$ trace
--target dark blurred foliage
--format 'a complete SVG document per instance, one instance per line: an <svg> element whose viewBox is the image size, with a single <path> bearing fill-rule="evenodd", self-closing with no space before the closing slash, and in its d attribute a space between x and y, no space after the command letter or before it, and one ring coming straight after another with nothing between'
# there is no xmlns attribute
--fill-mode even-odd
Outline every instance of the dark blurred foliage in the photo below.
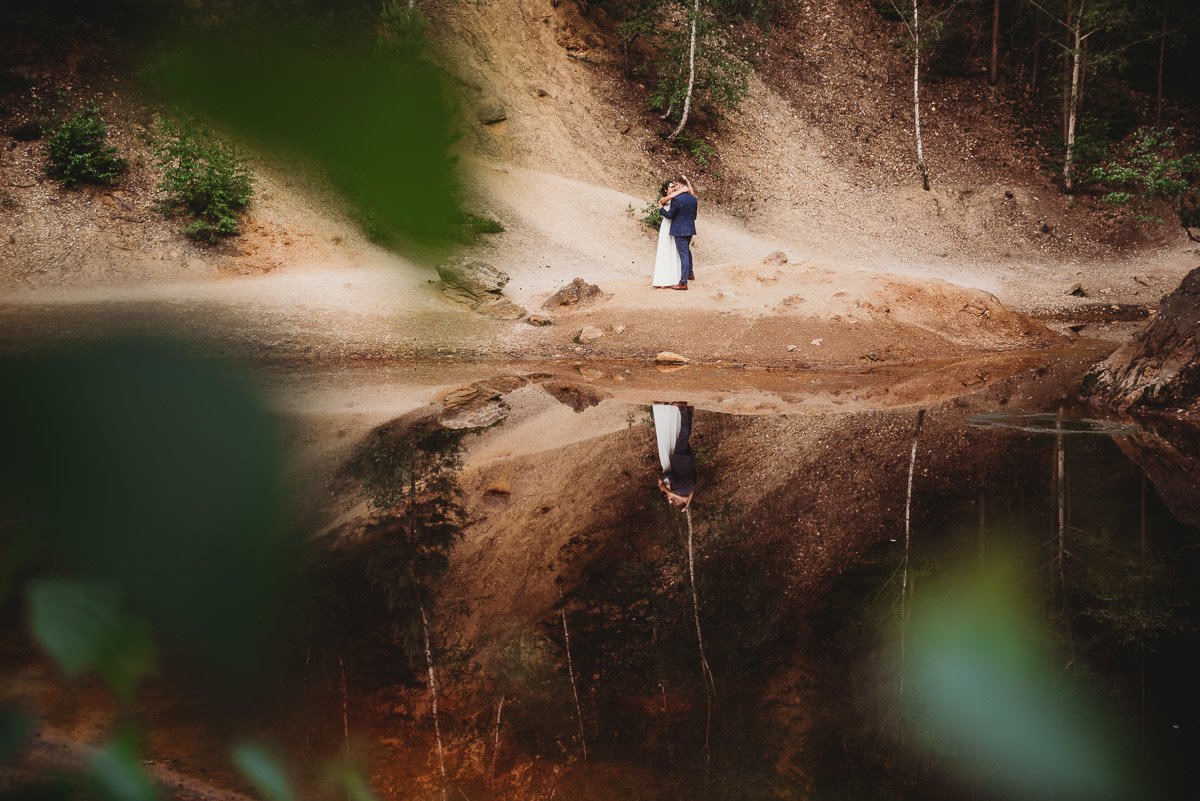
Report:
<svg viewBox="0 0 1200 801"><path fill-rule="evenodd" d="M138 620L148 621L161 641L225 675L245 675L261 665L272 648L272 636L288 570L295 566L287 499L281 478L282 452L277 428L251 381L240 371L174 343L150 339L126 339L76 347L38 356L6 358L0 366L4 391L0 396L0 491L7 604L22 580L29 582L28 600L37 638L57 657L75 655L63 668L76 672L90 666L119 675L145 673L145 664L113 664L133 653L146 660L147 638Z"/></svg>
<svg viewBox="0 0 1200 801"><path fill-rule="evenodd" d="M456 160L449 152L457 137L458 105L443 74L423 57L425 22L421 12L402 3L373 0L247 0L195 3L178 0L119 0L97 3L57 0L36 4L0 0L10 30L0 38L15 59L34 59L69 42L107 41L116 62L143 78L159 102L205 118L220 130L331 181L351 202L369 236L389 246L429 249L433 255L460 240L463 220Z"/></svg>
<svg viewBox="0 0 1200 801"><path fill-rule="evenodd" d="M340 6L318 10L278 1L248 5L220 24L194 28L168 39L146 74L164 96L237 132L258 146L327 175L354 203L370 236L388 245L447 246L459 236L462 218L454 157L450 156L457 110L442 74L416 52L410 34L420 17L341 14Z"/></svg>

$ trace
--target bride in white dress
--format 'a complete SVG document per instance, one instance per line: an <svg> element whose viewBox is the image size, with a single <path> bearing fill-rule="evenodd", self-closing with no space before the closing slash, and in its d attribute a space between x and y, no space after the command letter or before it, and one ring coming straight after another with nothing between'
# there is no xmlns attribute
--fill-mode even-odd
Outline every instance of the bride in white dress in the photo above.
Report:
<svg viewBox="0 0 1200 801"><path fill-rule="evenodd" d="M670 234L671 221L664 217L660 225L656 255L653 272L652 285L657 288L671 287L679 283L681 278L681 261L674 239ZM678 185L673 181L668 181L664 186L664 201L688 189ZM669 209L669 200L665 204L660 199L660 205Z"/></svg>

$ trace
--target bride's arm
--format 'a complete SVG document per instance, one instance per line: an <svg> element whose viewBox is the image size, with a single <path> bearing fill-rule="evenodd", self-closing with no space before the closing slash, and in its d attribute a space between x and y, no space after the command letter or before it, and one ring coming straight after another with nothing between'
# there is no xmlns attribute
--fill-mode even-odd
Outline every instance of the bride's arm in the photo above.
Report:
<svg viewBox="0 0 1200 801"><path fill-rule="evenodd" d="M659 203L660 206L664 205L677 196L688 190L683 188L679 188L660 198Z"/></svg>

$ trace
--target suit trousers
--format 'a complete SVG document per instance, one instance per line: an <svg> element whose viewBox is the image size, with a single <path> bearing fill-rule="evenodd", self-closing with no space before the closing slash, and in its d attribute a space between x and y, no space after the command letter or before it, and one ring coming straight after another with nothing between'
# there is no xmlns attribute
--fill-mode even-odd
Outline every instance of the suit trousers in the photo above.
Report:
<svg viewBox="0 0 1200 801"><path fill-rule="evenodd" d="M691 236L675 236L674 241L680 258L681 266L681 272L680 283L686 285L689 277L693 269L693 263L691 251Z"/></svg>

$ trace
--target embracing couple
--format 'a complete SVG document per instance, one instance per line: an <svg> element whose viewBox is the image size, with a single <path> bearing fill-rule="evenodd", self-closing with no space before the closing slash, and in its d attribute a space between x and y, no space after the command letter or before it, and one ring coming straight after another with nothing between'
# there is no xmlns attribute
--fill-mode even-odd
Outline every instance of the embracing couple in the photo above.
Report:
<svg viewBox="0 0 1200 801"><path fill-rule="evenodd" d="M691 241L696 232L695 224L698 202L687 176L681 176L677 179L668 181L663 185L659 202L660 210L663 218L660 229L652 283L657 288L669 288L677 290L688 290L688 280L695 280L692 264Z"/></svg>

